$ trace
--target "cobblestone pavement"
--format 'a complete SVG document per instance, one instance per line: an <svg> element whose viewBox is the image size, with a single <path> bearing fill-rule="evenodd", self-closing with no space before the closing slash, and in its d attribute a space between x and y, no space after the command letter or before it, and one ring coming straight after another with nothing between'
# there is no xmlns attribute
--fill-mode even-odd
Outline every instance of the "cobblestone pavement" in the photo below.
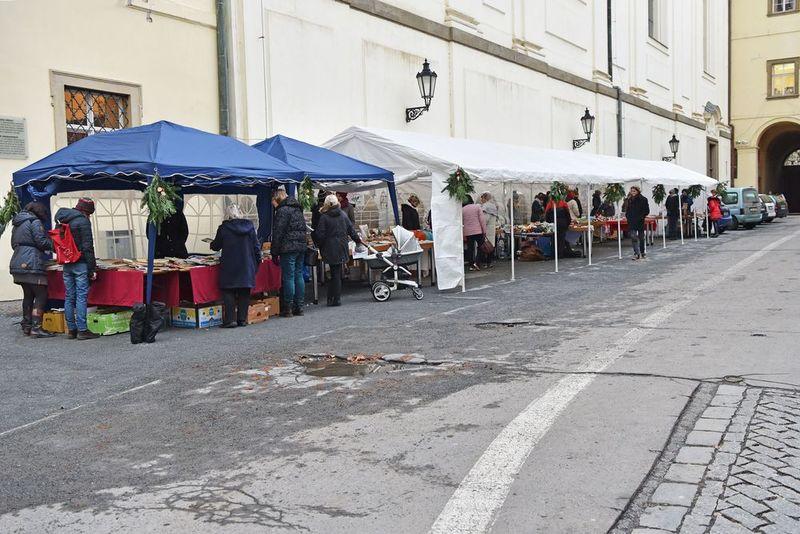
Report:
<svg viewBox="0 0 800 534"><path fill-rule="evenodd" d="M785 390L722 385L687 437L661 483L656 488L641 516L633 534L651 534L669 532L684 534L706 533L717 534L754 532L775 533L800 533L800 392Z"/></svg>

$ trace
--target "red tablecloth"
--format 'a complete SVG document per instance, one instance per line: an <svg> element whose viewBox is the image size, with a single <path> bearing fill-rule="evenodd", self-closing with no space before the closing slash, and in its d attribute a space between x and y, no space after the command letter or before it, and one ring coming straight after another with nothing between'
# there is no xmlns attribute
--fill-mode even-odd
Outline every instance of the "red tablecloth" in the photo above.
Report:
<svg viewBox="0 0 800 534"><path fill-rule="evenodd" d="M145 297L145 273L133 270L123 270L109 271L99 270L97 279L91 283L88 299L89 305L130 307L137 303L143 302ZM178 272L156 273L153 278L153 291L152 300L162 302L170 306L178 305L180 296L178 281ZM55 300L63 300L66 294L61 271L48 271L48 298Z"/></svg>
<svg viewBox="0 0 800 534"><path fill-rule="evenodd" d="M649 231L656 231L658 222L658 219L653 217L647 217L645 220L645 229ZM605 229L607 233L611 233L616 232L617 226L617 220L609 220L605 222ZM621 231L626 232L628 231L628 221L624 218L620 220L620 227Z"/></svg>
<svg viewBox="0 0 800 534"><path fill-rule="evenodd" d="M209 266L205 267L195 267L186 272L181 273L180 295L181 300L199 304L217 301L221 300L222 296L218 286L219 266ZM263 261L256 275L255 286L251 293L260 293L279 290L281 286L281 269L270 261Z"/></svg>

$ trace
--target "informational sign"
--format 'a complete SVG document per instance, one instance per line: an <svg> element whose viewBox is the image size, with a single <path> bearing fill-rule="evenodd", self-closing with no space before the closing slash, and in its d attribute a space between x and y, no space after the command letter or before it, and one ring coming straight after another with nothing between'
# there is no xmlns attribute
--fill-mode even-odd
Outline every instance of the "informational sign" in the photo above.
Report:
<svg viewBox="0 0 800 534"><path fill-rule="evenodd" d="M27 159L28 155L28 151L26 129L26 122L24 118L8 117L0 116L0 159Z"/></svg>

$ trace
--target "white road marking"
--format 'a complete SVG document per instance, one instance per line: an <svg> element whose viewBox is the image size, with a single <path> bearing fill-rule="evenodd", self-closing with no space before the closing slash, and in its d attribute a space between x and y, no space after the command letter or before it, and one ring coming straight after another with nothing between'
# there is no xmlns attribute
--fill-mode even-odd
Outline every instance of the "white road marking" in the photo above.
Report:
<svg viewBox="0 0 800 534"><path fill-rule="evenodd" d="M477 303L456 308L450 310L442 313L441 315L451 315L463 310L470 308L488 303L493 301L491 299L480 302Z"/></svg>
<svg viewBox="0 0 800 534"><path fill-rule="evenodd" d="M573 399L594 380L597 374L573 374L561 379L541 396L534 400L505 427L484 452L455 491L430 529L431 534L482 533L489 531L506 499L512 485L534 447L547 432L560 414ZM769 251L798 236L800 232L796 232L766 246L701 284L697 290L690 295L683 295L683 300L668 303L644 319L639 326L632 328L616 343L607 350L597 353L575 371L583 373L598 373L604 370L644 337L650 329L664 322L679 309L686 306L707 290L718 285L730 275L766 255Z"/></svg>
<svg viewBox="0 0 800 534"><path fill-rule="evenodd" d="M94 405L104 401L114 399L127 394L149 387L159 384L161 380L154 380L154 381L119 392L106 397L102 399L84 404L78 405L68 409L61 410L34 421L0 432L0 438L8 435L64 415L78 410L82 408Z"/></svg>

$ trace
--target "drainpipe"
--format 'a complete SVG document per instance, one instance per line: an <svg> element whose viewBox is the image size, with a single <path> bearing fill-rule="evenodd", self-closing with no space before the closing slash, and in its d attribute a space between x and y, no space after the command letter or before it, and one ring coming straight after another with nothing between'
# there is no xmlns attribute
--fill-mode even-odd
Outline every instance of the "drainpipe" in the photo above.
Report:
<svg viewBox="0 0 800 534"><path fill-rule="evenodd" d="M219 133L226 136L230 134L229 125L229 107L228 90L229 86L228 49L228 23L229 17L228 0L216 0L217 45L218 90L219 118Z"/></svg>
<svg viewBox="0 0 800 534"><path fill-rule="evenodd" d="M617 153L618 157L623 157L623 126L622 105L621 90L619 86L615 86L616 91L617 109Z"/></svg>
<svg viewBox="0 0 800 534"><path fill-rule="evenodd" d="M612 27L612 8L613 0L607 0L607 48L608 74L613 85L613 48ZM616 91L617 111L617 157L623 157L623 126L622 107L621 90L619 86L614 85Z"/></svg>
<svg viewBox="0 0 800 534"><path fill-rule="evenodd" d="M728 102L728 120L731 132L730 149L730 185L733 187L738 176L738 151L736 148L735 127L732 121L732 44L731 36L732 26L732 8L733 10L732 0L728 0L728 37L727 41L728 53L728 86L727 90Z"/></svg>

